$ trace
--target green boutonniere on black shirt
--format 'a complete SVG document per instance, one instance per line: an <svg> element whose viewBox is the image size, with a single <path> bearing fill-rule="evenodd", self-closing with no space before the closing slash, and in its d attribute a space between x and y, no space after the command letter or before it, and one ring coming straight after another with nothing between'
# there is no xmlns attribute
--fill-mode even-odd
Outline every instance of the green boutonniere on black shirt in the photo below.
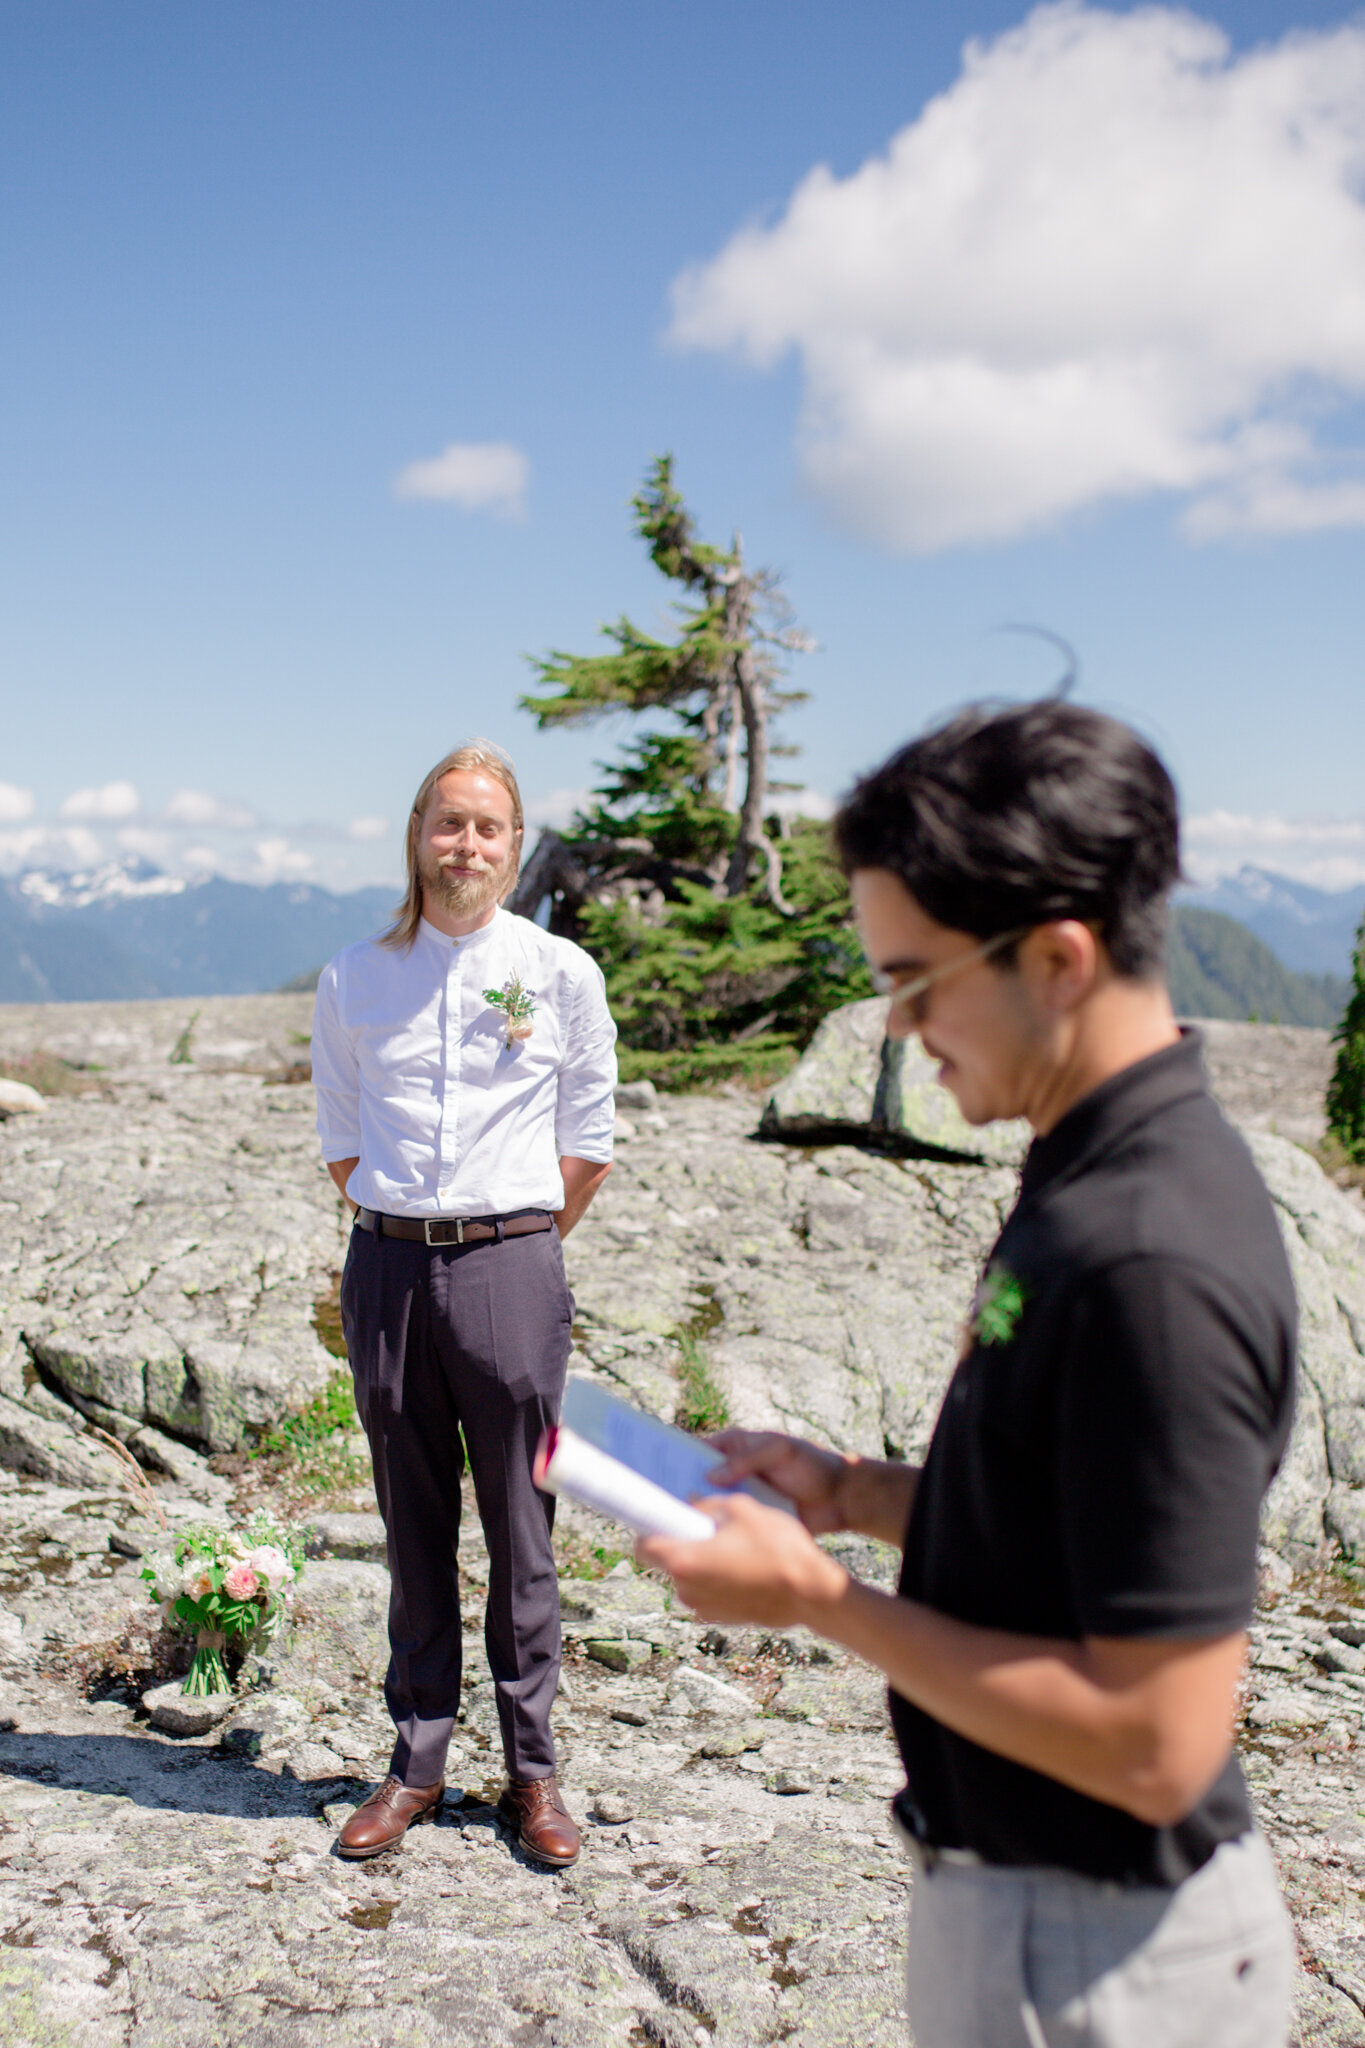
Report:
<svg viewBox="0 0 1365 2048"><path fill-rule="evenodd" d="M970 1326L973 1339L984 1346L1006 1345L1013 1340L1028 1297L1028 1291L1023 1281L1003 1266L993 1266L986 1274L978 1291L975 1312Z"/></svg>

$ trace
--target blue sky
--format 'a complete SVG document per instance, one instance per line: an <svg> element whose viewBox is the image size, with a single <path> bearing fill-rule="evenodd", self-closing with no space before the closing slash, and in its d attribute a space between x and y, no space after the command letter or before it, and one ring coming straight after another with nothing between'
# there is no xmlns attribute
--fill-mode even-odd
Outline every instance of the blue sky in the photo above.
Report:
<svg viewBox="0 0 1365 2048"><path fill-rule="evenodd" d="M668 594L630 533L628 500L652 454L669 448L705 531L776 567L820 650L796 664L812 702L788 721L803 777L825 798L936 713L973 694L1025 695L1052 681L1053 653L1000 627L1033 620L1077 646L1084 698L1126 714L1157 740L1181 783L1201 873L1253 858L1335 887L1365 876L1365 404L1365 30L1336 8L1240 5L1209 15L856 4L465 5L64 0L60 8L0 3L0 240L7 279L0 342L0 577L3 581L0 864L75 863L139 850L162 862L350 886L396 874L399 821L428 762L464 734L491 733L515 753L533 817L554 817L623 736L619 728L542 737L515 707L536 651L586 648L621 609L660 625ZM492 444L517 456L455 458L454 479L524 465L520 504L402 495L409 466Z"/></svg>

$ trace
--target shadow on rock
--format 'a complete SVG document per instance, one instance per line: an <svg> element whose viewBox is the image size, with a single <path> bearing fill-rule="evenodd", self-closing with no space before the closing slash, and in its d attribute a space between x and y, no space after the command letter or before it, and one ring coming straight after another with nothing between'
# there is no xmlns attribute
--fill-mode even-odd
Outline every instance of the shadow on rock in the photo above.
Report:
<svg viewBox="0 0 1365 2048"><path fill-rule="evenodd" d="M324 1802L354 1793L359 1781L346 1777L301 1782L216 1750L175 1747L138 1735L24 1733L0 1734L0 1773L50 1786L125 1797L146 1808L248 1818L315 1818Z"/></svg>

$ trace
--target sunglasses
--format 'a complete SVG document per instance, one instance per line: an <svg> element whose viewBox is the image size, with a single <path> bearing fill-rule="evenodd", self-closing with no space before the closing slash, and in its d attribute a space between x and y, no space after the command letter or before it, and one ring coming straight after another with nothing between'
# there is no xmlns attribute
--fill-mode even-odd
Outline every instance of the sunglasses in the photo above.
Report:
<svg viewBox="0 0 1365 2048"><path fill-rule="evenodd" d="M1026 926L998 934L948 961L906 982L898 983L893 976L877 969L871 969L871 978L878 993L890 997L893 1006L906 1012L916 1026L922 1025L927 1015L929 992L935 984L975 963L983 961L1026 936L1033 926Z"/></svg>

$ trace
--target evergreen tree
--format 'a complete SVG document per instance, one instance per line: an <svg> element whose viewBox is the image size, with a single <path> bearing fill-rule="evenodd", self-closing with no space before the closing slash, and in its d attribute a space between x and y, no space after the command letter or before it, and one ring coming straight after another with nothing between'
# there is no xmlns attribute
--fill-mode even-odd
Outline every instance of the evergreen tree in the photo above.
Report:
<svg viewBox="0 0 1365 2048"><path fill-rule="evenodd" d="M521 700L543 729L625 713L662 715L629 742L568 831L543 833L511 904L529 916L549 897L551 928L585 944L603 966L623 1048L623 1070L680 1082L774 1069L790 1060L828 1009L871 988L850 924L848 897L825 826L801 819L788 831L771 809L770 762L792 751L773 742L772 717L801 694L780 687L780 660L811 644L793 625L774 576L747 568L739 536L726 550L703 543L673 481L672 458L662 457L633 501L637 530L662 574L682 588L677 638L659 641L623 617L604 630L611 648L585 657L556 650L534 664L545 693Z"/></svg>
<svg viewBox="0 0 1365 2048"><path fill-rule="evenodd" d="M1341 1021L1333 1035L1338 1051L1325 1102L1329 1135L1334 1138L1352 1163L1365 1166L1365 918L1357 934L1353 965L1353 990Z"/></svg>

